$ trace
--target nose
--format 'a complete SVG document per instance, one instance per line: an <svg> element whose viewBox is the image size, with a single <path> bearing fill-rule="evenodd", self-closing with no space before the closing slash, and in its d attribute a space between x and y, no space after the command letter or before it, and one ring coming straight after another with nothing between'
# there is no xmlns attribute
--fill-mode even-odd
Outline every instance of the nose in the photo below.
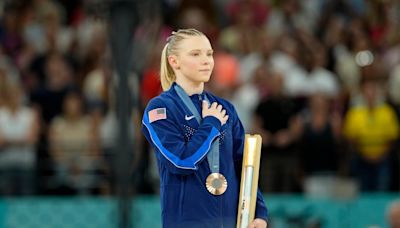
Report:
<svg viewBox="0 0 400 228"><path fill-rule="evenodd" d="M202 64L205 65L209 65L211 63L212 59L212 57L210 58L209 56L205 55L204 55L202 59Z"/></svg>

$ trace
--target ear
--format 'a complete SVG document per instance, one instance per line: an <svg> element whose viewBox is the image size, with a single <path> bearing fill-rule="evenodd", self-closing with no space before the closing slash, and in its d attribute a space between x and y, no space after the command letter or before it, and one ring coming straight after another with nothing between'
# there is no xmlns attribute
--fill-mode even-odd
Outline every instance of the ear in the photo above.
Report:
<svg viewBox="0 0 400 228"><path fill-rule="evenodd" d="M176 55L171 55L167 57L168 61L168 62L173 69L178 70L180 67L179 61Z"/></svg>

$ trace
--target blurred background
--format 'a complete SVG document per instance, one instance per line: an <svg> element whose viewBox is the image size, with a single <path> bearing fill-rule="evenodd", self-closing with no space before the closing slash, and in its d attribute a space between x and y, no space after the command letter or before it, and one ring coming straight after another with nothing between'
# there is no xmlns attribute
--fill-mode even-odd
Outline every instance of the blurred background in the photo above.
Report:
<svg viewBox="0 0 400 228"><path fill-rule="evenodd" d="M235 106L247 132L262 134L263 142L259 184L270 212L269 227L400 227L400 165L399 128L400 106L400 2L395 0L152 0L145 1L111 0L1 0L0 5L0 228L55 227L160 227L159 180L153 152L141 133L141 116L146 103L162 91L158 75L161 51L169 35L176 29L193 27L205 33L210 39L215 51L215 67L211 81L207 85L208 90L231 101ZM127 98L129 121L126 132L131 143L117 147L119 131L118 103ZM124 53L129 56L126 75L129 91L125 97L118 96L120 75L117 61ZM117 13L109 9L122 2L133 5L131 21L112 20ZM130 24L128 47L119 52L112 48L127 44L123 39L115 39L123 27ZM127 158L126 165L119 165L122 158Z"/></svg>

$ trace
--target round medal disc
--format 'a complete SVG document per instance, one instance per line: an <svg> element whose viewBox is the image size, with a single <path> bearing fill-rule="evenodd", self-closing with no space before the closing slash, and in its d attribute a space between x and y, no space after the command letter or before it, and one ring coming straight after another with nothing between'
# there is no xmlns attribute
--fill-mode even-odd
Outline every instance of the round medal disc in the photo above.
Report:
<svg viewBox="0 0 400 228"><path fill-rule="evenodd" d="M226 191L228 184L226 179L222 174L218 173L212 173L207 177L206 182L206 187L209 192L214 195L221 195Z"/></svg>

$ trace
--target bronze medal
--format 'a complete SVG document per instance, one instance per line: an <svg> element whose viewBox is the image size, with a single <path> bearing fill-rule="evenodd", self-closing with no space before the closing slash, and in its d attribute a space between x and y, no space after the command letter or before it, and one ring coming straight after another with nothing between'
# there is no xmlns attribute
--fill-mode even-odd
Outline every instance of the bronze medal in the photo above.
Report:
<svg viewBox="0 0 400 228"><path fill-rule="evenodd" d="M206 182L206 187L209 192L214 195L222 195L226 190L228 186L227 180L226 179L222 174L218 173L212 173L207 177Z"/></svg>

